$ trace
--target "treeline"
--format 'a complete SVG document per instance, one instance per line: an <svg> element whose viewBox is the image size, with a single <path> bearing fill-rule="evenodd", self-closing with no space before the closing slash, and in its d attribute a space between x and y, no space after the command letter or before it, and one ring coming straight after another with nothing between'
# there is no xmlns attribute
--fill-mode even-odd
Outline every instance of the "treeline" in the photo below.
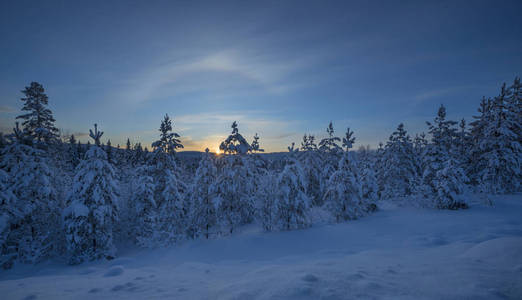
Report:
<svg viewBox="0 0 522 300"><path fill-rule="evenodd" d="M158 140L152 144L152 152L138 144L133 147L128 139L125 149L100 142L103 135L96 124L90 134L93 143L81 144L72 136L66 141L60 137L42 85L34 82L23 91L23 108L12 134L0 138L0 262L4 268L11 268L14 262L35 263L51 257L66 257L71 264L102 258L111 259L116 255L116 245L120 241L131 241L143 247L158 247L197 238L212 238L233 233L243 225L258 221L266 231L299 229L311 226L316 218L326 212L332 221L340 222L359 218L376 210L379 199L404 199L441 209L456 209L467 208L464 192L468 191L488 194L520 192L522 151L521 146L522 95L520 81L517 77L511 86L503 85L499 96L481 100L478 112L471 123L448 120L444 106L440 107L433 121L427 122L429 135L421 134L410 137L401 123L386 142L374 150L363 147L354 152L355 134L348 128L343 138L336 137L332 122L327 128L327 137L317 142L314 135L305 134L299 146L293 143L286 154L275 158L262 154L258 134L250 144L239 132L237 123L233 122L231 135L219 145L224 155L214 155L207 150L196 164L187 163L177 151L183 147L181 137L173 131L172 121L167 114L160 124Z"/></svg>

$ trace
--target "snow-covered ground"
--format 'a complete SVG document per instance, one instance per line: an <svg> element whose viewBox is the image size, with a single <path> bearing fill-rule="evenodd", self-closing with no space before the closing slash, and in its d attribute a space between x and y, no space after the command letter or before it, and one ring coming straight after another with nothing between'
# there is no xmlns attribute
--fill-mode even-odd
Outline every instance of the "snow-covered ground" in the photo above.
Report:
<svg viewBox="0 0 522 300"><path fill-rule="evenodd" d="M456 211L420 209L397 207L388 203L381 204L381 210L371 216L344 224L316 226L306 230L272 233L264 233L256 227L245 228L243 232L230 237L213 240L198 240L167 249L122 251L116 260L88 263L77 266L68 266L58 262L49 262L35 266L18 266L8 271L0 271L0 299L97 299L101 298L116 299L384 299L522 299L522 195L497 198L494 207L474 205L468 210Z"/></svg>

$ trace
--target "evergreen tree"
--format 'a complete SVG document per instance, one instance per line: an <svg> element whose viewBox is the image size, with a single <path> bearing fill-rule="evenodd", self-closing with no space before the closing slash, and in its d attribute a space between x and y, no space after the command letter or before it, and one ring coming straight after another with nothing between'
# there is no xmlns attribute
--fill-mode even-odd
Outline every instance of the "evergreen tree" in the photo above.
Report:
<svg viewBox="0 0 522 300"><path fill-rule="evenodd" d="M75 135L71 135L69 139L68 150L68 152L69 162L72 167L75 168L79 162L80 158L78 143L80 142L76 140L74 136Z"/></svg>
<svg viewBox="0 0 522 300"><path fill-rule="evenodd" d="M168 244L180 241L184 238L185 234L183 226L185 222L183 208L183 203L187 187L179 178L180 170L177 166L173 156L168 153L164 152L162 147L157 147L151 155L151 175L155 185L154 198L159 211L158 220L160 224L160 240L164 243Z"/></svg>
<svg viewBox="0 0 522 300"><path fill-rule="evenodd" d="M178 148L184 148L179 139L180 135L174 132L171 132L173 128L171 119L169 117L167 113L161 123L159 131L160 131L160 139L152 144L152 148L162 148L163 152L168 153L175 153Z"/></svg>
<svg viewBox="0 0 522 300"><path fill-rule="evenodd" d="M384 149L383 157L384 177L383 188L381 195L386 198L401 197L410 195L415 184L415 179L417 175L417 170L415 164L415 159L413 149L413 145L409 136L404 128L402 123L398 126L396 131L392 133Z"/></svg>
<svg viewBox="0 0 522 300"><path fill-rule="evenodd" d="M277 178L273 173L268 173L260 179L262 183L258 192L259 196L258 208L257 208L259 220L262 226L265 231L272 231L278 228L279 224L278 220L277 183Z"/></svg>
<svg viewBox="0 0 522 300"><path fill-rule="evenodd" d="M130 203L131 210L129 223L134 225L132 233L137 244L143 247L153 247L159 244L161 239L160 232L160 223L158 219L158 207L155 198L156 185L154 183L153 173L154 167L147 165L141 165L136 170L137 175L132 182L133 191Z"/></svg>
<svg viewBox="0 0 522 300"><path fill-rule="evenodd" d="M42 85L37 82L31 82L30 86L26 87L22 92L26 96L20 99L25 103L22 110L28 113L26 113L18 116L15 118L23 120L22 124L26 134L34 138L38 143L43 142L48 142L57 140L58 136L58 129L54 126L55 119L53 118L51 110L47 107L48 103L48 98Z"/></svg>
<svg viewBox="0 0 522 300"><path fill-rule="evenodd" d="M355 137L353 136L354 132L349 130L351 129L349 128L347 128L346 136L343 139L342 144L344 148L345 146L346 151L348 151L352 148L354 143L355 143Z"/></svg>
<svg viewBox="0 0 522 300"><path fill-rule="evenodd" d="M253 139L254 139L251 145L252 152L256 153L257 152L264 152L264 149L261 149L259 145L259 137L256 133Z"/></svg>
<svg viewBox="0 0 522 300"><path fill-rule="evenodd" d="M320 150L327 153L338 153L342 151L342 148L336 143L341 141L339 137L334 136L334 131L332 122L330 122L329 125L326 130L328 134L328 137L321 140L319 144L319 150Z"/></svg>
<svg viewBox="0 0 522 300"><path fill-rule="evenodd" d="M482 143L485 139L486 133L486 128L491 121L492 123L492 103L491 99L482 98L478 111L480 114L477 116L473 116L474 121L470 123L471 128L470 133L470 151L468 155L468 165L466 171L472 184L477 185L481 184L482 180L480 177L480 172L486 167L487 161L482 160L483 150Z"/></svg>
<svg viewBox="0 0 522 300"><path fill-rule="evenodd" d="M359 179L356 174L357 170L357 166L355 160L351 152L345 152L340 161L338 169L329 178L326 191L324 195L326 208L331 212L338 222L348 220L355 219L363 215L369 208L364 206L364 205L361 193L361 185Z"/></svg>
<svg viewBox="0 0 522 300"><path fill-rule="evenodd" d="M96 146L100 147L100 139L103 135L104 132L100 131L98 131L97 126L97 124L94 124L94 130L93 132L90 128L89 131L89 135L94 141Z"/></svg>
<svg viewBox="0 0 522 300"><path fill-rule="evenodd" d="M197 168L195 178L191 188L191 203L193 204L192 211L193 211L191 223L188 227L193 227L192 231L195 237L201 234L207 239L209 238L212 228L216 226L217 221L216 210L216 206L214 202L215 193L214 186L217 176L217 169L207 148Z"/></svg>
<svg viewBox="0 0 522 300"><path fill-rule="evenodd" d="M317 146L315 143L315 136L310 134L306 135L306 133L303 137L303 141L301 143L301 150L304 151L314 151L318 150Z"/></svg>
<svg viewBox="0 0 522 300"><path fill-rule="evenodd" d="M490 119L484 129L484 136L480 143L481 154L479 160L486 162L486 166L479 171L480 178L485 185L490 193L511 193L516 191L520 188L522 147L519 139L519 133L512 131L518 127L518 116L514 111L510 109L508 99L508 92L504 83L502 87L500 95L495 98L491 105Z"/></svg>
<svg viewBox="0 0 522 300"><path fill-rule="evenodd" d="M453 153L453 141L456 134L455 121L446 120L446 109L442 104L438 111L438 114L433 123L427 122L432 139L432 143L427 147L425 155L425 170L423 176L423 180L428 194L426 196L434 200L436 207L443 209L453 209L466 208L467 206L462 198L464 183L468 180L460 166Z"/></svg>
<svg viewBox="0 0 522 300"><path fill-rule="evenodd" d="M375 166L375 158L371 151L367 148L362 147L363 151L359 151L360 162L358 165L358 174L360 174L361 196L365 201L371 204L377 201L379 192L376 173L374 172Z"/></svg>
<svg viewBox="0 0 522 300"><path fill-rule="evenodd" d="M36 263L50 256L58 248L56 244L59 220L58 215L59 208L55 190L51 182L53 175L48 165L47 157L43 151L24 144L17 140L2 149L0 157L0 176L1 204L0 211L2 215L4 234L1 239L2 264L6 268L10 268L15 260L27 263Z"/></svg>
<svg viewBox="0 0 522 300"><path fill-rule="evenodd" d="M221 166L215 186L216 198L218 210L218 214L222 229L231 233L240 225L249 223L253 220L255 204L255 192L256 188L255 181L255 175L249 167L247 162L247 158L240 155L228 155L219 157L218 161Z"/></svg>
<svg viewBox="0 0 522 300"><path fill-rule="evenodd" d="M113 158L113 152L112 145L109 138L109 140L107 142L105 149L105 151L107 155L107 161L110 163L114 163Z"/></svg>
<svg viewBox="0 0 522 300"><path fill-rule="evenodd" d="M252 151L252 147L241 134L239 134L237 126L238 126L236 121L234 121L231 127L233 132L227 138L227 139L220 144L220 150L227 154L245 154Z"/></svg>
<svg viewBox="0 0 522 300"><path fill-rule="evenodd" d="M64 212L67 249L70 256L70 264L76 264L88 260L104 258L111 259L115 254L115 247L113 241L113 229L117 220L117 214L118 184L115 179L116 175L114 167L107 162L107 155L99 146L99 139L103 133L97 131L97 125L91 135L95 141L95 145L89 148L84 158L77 167L73 187L67 201L67 207Z"/></svg>
<svg viewBox="0 0 522 300"><path fill-rule="evenodd" d="M303 171L298 161L292 158L279 176L277 182L277 214L278 226L280 230L289 230L309 227L311 225L311 221L309 213L309 209L311 204L305 192L306 183Z"/></svg>
<svg viewBox="0 0 522 300"><path fill-rule="evenodd" d="M510 118L510 122L512 126L511 130L515 133L517 133L517 139L521 144L522 140L522 86L520 78L516 77L513 84L510 87L508 91L508 96L506 99L506 107L508 111L507 116Z"/></svg>

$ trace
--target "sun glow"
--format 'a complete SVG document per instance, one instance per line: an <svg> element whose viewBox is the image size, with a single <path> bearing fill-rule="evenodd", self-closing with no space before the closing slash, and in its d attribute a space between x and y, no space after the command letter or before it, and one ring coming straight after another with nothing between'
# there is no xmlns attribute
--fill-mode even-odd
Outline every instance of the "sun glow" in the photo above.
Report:
<svg viewBox="0 0 522 300"><path fill-rule="evenodd" d="M215 154L218 155L222 154L222 153L218 146L217 145L214 149Z"/></svg>

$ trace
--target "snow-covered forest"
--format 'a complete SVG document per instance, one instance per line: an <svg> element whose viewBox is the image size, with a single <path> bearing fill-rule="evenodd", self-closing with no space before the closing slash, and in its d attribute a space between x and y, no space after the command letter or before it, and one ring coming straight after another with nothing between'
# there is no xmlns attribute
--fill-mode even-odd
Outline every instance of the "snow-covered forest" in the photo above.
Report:
<svg viewBox="0 0 522 300"><path fill-rule="evenodd" d="M0 135L0 265L7 270L18 264L34 264L53 258L63 259L63 263L76 264L96 260L111 260L117 258L120 245L134 244L148 249L182 245L188 240L220 239L240 231L252 223L259 224L266 231L287 231L307 228L319 223L340 223L366 217L379 210L380 200L393 200L402 205L447 210L467 209L470 194L492 205L490 195L513 194L522 190L522 85L518 77L512 84L503 84L498 95L477 101L477 115L471 120L448 120L445 106L440 107L427 122L426 133L410 136L402 123L390 129L390 137L376 149L357 147L357 135L350 128L337 130L332 123L326 125L326 138L319 139L309 133L288 147L288 153L263 153L262 127L251 140L240 133L240 124L232 119L231 133L219 146L223 154L218 155L207 151L196 157L183 152L183 137L176 133L174 119L167 114L159 121L158 139L149 150L139 143L132 145L129 139L124 147L112 145L110 140L104 140L103 133L111 129L96 123L90 130L90 143L82 144L73 136L61 136L48 105L49 99L41 83L33 82L23 90L21 112L11 134Z"/></svg>

